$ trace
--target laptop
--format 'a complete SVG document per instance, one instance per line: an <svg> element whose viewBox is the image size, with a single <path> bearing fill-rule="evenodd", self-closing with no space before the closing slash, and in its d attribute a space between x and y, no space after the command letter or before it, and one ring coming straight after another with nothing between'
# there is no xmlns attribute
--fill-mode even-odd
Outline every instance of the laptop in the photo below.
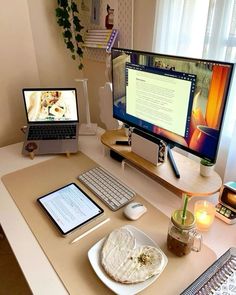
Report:
<svg viewBox="0 0 236 295"><path fill-rule="evenodd" d="M22 89L27 120L27 126L25 134L25 141L23 145L22 153L26 155L33 153L36 155L41 154L76 153L78 150L78 138L79 120L76 88L26 88Z"/></svg>

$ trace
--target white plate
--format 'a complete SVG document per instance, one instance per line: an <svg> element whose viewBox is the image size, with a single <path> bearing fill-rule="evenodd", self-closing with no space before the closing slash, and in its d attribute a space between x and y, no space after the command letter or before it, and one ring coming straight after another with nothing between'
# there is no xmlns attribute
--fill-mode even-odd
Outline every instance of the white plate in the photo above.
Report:
<svg viewBox="0 0 236 295"><path fill-rule="evenodd" d="M100 262L100 254L103 243L105 239L105 237L99 241L93 246L92 246L88 252L88 257L91 264L93 268L97 275L103 283L115 293L121 295L130 295L135 294L141 291L146 288L155 281L164 269L168 261L167 257L154 241L150 238L144 233L135 227L129 225L125 225L134 235L136 239L136 247L143 245L148 245L156 247L163 253L164 261L163 268L160 273L154 276L143 282L138 283L134 284L125 284L119 283L110 278L106 273L103 268Z"/></svg>

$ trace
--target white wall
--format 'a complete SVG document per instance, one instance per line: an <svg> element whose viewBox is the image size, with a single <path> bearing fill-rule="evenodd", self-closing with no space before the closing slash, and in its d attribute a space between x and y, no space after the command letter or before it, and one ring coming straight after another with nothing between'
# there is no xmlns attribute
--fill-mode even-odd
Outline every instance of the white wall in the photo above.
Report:
<svg viewBox="0 0 236 295"><path fill-rule="evenodd" d="M152 50L153 28L154 24L155 10L156 0L145 0L147 1L139 0L134 0L134 8L133 41L133 47L134 49L150 51ZM88 88L90 99L91 120L94 122L98 122L100 126L104 126L103 125L100 120L98 110L99 110L98 105L98 89L100 86L104 86L105 80L106 82L104 71L105 73L105 63L92 61L93 60L85 60L85 76L89 78L89 83Z"/></svg>
<svg viewBox="0 0 236 295"><path fill-rule="evenodd" d="M21 90L25 87L36 87L41 86L49 87L60 86L62 87L73 86L77 88L80 107L80 122L85 121L85 110L83 101L82 84L75 83L73 78L81 78L83 74L89 81L88 88L92 121L102 125L99 117L98 98L98 91L100 86L103 86L106 80L105 75L105 62L96 62L89 60L84 60L85 68L83 72L77 70L77 65L71 58L69 53L64 44L58 24L56 23L55 12L57 1L41 0L16 0L12 1L5 1L0 13L0 36L1 40L0 53L0 88L1 90L0 101L1 106L0 111L0 147L6 145L20 141L24 138L19 128L26 123L25 114ZM151 50L152 34L152 25L154 21L155 0L141 1L143 0L134 0L134 49Z"/></svg>
<svg viewBox="0 0 236 295"><path fill-rule="evenodd" d="M0 111L0 118L1 122L0 127L0 146L2 146L21 140L22 136L20 130L21 125L24 123L25 119L21 91L22 87L28 87L40 84L39 83L39 78L36 58L32 41L32 35L26 0L20 1L6 1L0 11L0 37L1 41L0 52L0 90L1 88L0 102L1 106Z"/></svg>
<svg viewBox="0 0 236 295"><path fill-rule="evenodd" d="M134 49L142 50L147 51L151 51L152 49L152 45L154 28L155 10L156 4L156 0L145 0L147 1L139 0L134 0L134 28L133 26L134 32Z"/></svg>
<svg viewBox="0 0 236 295"><path fill-rule="evenodd" d="M72 86L76 83L72 79L83 74L77 69L77 65L74 60L70 57L70 53L66 48L62 37L60 28L56 22L55 11L57 1L39 0L41 1L33 0L28 0L29 13L30 17L30 23L32 31L32 36L34 44L34 48L38 67L41 86L46 86L51 87L59 85L64 86Z"/></svg>
<svg viewBox="0 0 236 295"><path fill-rule="evenodd" d="M0 100L0 117L1 121L0 128L0 147L6 145L23 140L23 136L19 128L26 123L25 114L21 90L25 87L52 87L56 86L65 87L70 86L77 87L81 112L80 113L81 121L85 121L85 116L82 90L82 86L75 82L73 78L81 78L83 73L77 69L77 65L71 58L69 53L65 47L61 34L60 29L56 22L55 13L56 1L40 0L17 0L4 2L4 9L0 9L0 36L1 40L0 53L0 87L1 91Z"/></svg>

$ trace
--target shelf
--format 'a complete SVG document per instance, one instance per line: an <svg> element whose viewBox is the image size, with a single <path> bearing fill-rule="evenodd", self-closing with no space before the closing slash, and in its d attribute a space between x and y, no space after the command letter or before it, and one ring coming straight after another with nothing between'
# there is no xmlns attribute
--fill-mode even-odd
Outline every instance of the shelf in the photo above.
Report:
<svg viewBox="0 0 236 295"><path fill-rule="evenodd" d="M84 46L84 47L93 48L97 48L106 49L107 52L110 53L112 47L115 43L117 40L118 32L119 31L115 29L109 30L97 30L93 29L95 30L88 30L85 35Z"/></svg>
<svg viewBox="0 0 236 295"><path fill-rule="evenodd" d="M168 160L163 164L157 166L149 162L143 158L132 152L130 146L126 146L116 145L115 142L117 140L128 140L123 129L118 130L106 131L101 137L101 142L110 149L116 152L122 156L133 165L137 168L157 181L165 187L173 192L178 195L182 195L184 193L188 194L189 197L196 196L211 196L219 191L222 185L222 181L219 175L214 171L210 177L205 177L201 176L199 171L200 167L199 163L196 162L178 153L173 151L173 156L181 176L178 180L175 176L171 168L170 164Z"/></svg>

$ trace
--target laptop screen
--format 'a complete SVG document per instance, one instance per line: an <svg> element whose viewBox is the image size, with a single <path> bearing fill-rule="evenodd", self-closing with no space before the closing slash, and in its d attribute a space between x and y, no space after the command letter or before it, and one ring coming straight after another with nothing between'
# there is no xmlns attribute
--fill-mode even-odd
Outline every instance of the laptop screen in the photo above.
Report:
<svg viewBox="0 0 236 295"><path fill-rule="evenodd" d="M78 121L77 97L75 88L52 88L48 89L23 89L23 94L26 111L27 118L29 123L40 122L55 122Z"/></svg>

